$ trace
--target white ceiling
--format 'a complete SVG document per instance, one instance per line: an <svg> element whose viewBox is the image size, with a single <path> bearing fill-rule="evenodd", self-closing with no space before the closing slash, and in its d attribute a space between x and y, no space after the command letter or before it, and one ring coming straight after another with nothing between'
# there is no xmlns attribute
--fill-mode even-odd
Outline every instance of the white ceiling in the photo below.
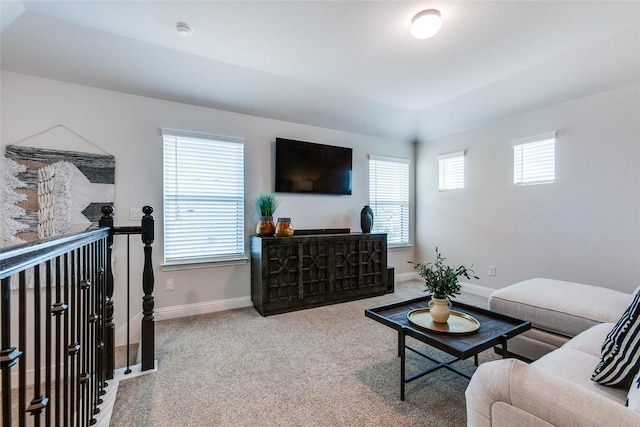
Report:
<svg viewBox="0 0 640 427"><path fill-rule="evenodd" d="M1 65L3 70L73 82L96 87L360 133L411 140L436 137L524 111L631 84L640 80L640 1L152 1L2 1ZM412 15L428 7L441 10L444 28L434 37L426 40L413 40L408 31ZM175 25L184 21L194 30L191 39L178 37Z"/></svg>

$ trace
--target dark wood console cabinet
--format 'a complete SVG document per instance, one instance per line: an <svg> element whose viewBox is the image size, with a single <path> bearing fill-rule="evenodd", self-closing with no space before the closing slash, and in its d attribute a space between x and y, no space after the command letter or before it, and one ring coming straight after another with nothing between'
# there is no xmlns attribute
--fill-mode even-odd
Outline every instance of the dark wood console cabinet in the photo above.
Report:
<svg viewBox="0 0 640 427"><path fill-rule="evenodd" d="M385 294L387 290L387 234L370 234L352 233L342 234L308 235L288 237L251 237L251 295L253 304L259 313L264 316Z"/></svg>

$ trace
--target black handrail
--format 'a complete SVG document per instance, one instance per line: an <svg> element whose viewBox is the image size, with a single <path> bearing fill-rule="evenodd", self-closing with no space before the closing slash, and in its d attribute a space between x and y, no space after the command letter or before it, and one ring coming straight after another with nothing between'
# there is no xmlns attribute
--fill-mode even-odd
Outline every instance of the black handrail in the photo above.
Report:
<svg viewBox="0 0 640 427"><path fill-rule="evenodd" d="M103 227L82 232L41 240L37 242L23 244L0 251L0 280L40 264L50 259L63 255L68 252L79 247L98 240L103 237L109 235L110 230Z"/></svg>

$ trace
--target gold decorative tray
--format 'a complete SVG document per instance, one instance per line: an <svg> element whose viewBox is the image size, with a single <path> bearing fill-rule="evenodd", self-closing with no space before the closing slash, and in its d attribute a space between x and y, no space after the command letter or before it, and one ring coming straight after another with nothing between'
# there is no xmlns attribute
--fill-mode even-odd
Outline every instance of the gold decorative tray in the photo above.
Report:
<svg viewBox="0 0 640 427"><path fill-rule="evenodd" d="M480 327L480 323L473 317L467 314L453 310L451 310L447 323L438 323L433 321L429 308L419 308L411 311L407 314L407 318L412 325L433 332L445 334L470 334L476 332Z"/></svg>

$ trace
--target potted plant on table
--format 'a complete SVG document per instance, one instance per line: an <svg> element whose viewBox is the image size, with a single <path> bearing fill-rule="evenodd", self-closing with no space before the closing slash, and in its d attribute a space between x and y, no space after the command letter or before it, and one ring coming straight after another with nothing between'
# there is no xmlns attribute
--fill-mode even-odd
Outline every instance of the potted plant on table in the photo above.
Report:
<svg viewBox="0 0 640 427"><path fill-rule="evenodd" d="M275 226L273 220L273 215L280 202L273 193L260 193L256 199L256 206L258 211L259 219L256 229L256 234L259 236L273 236L275 231Z"/></svg>
<svg viewBox="0 0 640 427"><path fill-rule="evenodd" d="M459 277L463 276L468 279L474 278L478 279L473 270L464 266L453 268L444 263L445 259L436 246L436 258L435 262L420 263L409 261L417 272L425 281L425 292L432 293L432 298L429 303L430 312L434 322L441 323L446 323L449 317L451 305L450 298L455 295L460 293L461 286L458 281Z"/></svg>

